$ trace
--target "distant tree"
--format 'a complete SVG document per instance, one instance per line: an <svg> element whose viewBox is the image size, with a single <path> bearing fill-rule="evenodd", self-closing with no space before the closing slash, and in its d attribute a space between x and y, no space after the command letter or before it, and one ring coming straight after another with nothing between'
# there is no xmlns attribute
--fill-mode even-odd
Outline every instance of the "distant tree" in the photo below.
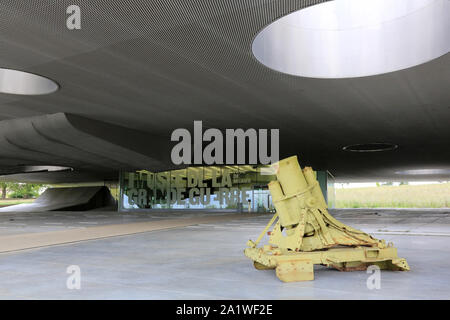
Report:
<svg viewBox="0 0 450 320"><path fill-rule="evenodd" d="M408 185L409 183L405 181L401 181L400 184L401 185Z"/></svg>
<svg viewBox="0 0 450 320"><path fill-rule="evenodd" d="M12 183L6 182L0 182L1 193L1 197L2 199L6 199L8 189L11 187Z"/></svg>
<svg viewBox="0 0 450 320"><path fill-rule="evenodd" d="M381 185L385 186L392 186L393 184L393 182L386 182Z"/></svg>
<svg viewBox="0 0 450 320"><path fill-rule="evenodd" d="M10 195L11 198L23 198L25 199L34 198L38 196L42 187L44 187L40 184L22 183L12 184L11 189L12 193Z"/></svg>

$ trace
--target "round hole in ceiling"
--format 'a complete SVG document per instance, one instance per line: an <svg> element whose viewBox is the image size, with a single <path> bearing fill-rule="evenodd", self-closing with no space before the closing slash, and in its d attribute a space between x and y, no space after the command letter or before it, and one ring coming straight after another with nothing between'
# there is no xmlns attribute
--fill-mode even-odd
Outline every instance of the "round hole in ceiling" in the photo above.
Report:
<svg viewBox="0 0 450 320"><path fill-rule="evenodd" d="M398 145L393 144L389 143L384 143L374 142L376 143L356 144L346 146L342 148L344 151L353 152L378 152L389 151L394 150L398 148Z"/></svg>
<svg viewBox="0 0 450 320"><path fill-rule="evenodd" d="M397 171L396 174L405 175L450 175L450 169L413 169L411 170Z"/></svg>
<svg viewBox="0 0 450 320"><path fill-rule="evenodd" d="M0 68L0 93L12 94L17 95L41 95L53 93L59 89L59 85L54 81L45 77L31 73L10 69Z"/></svg>
<svg viewBox="0 0 450 320"><path fill-rule="evenodd" d="M367 76L392 72L419 65L444 55L450 51L450 1L446 0L333 0L305 8L282 17L264 28L255 38L252 45L252 51L257 60L266 66L280 72L298 76L317 78L347 78Z"/></svg>
<svg viewBox="0 0 450 320"><path fill-rule="evenodd" d="M19 172L23 173L44 172L58 172L73 171L75 170L71 167L67 167L50 165L28 165L20 164L15 167L18 173Z"/></svg>

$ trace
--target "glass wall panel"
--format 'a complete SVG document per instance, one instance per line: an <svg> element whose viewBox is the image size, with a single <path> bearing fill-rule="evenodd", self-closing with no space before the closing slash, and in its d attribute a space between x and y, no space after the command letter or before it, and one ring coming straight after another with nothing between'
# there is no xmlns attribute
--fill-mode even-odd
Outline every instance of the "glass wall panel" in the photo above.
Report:
<svg viewBox="0 0 450 320"><path fill-rule="evenodd" d="M212 167L203 167L203 186L200 190L201 198L206 199L201 203L205 209L219 209L224 208L223 184L223 179L222 168L220 167L210 166Z"/></svg>
<svg viewBox="0 0 450 320"><path fill-rule="evenodd" d="M272 198L267 186L269 182L276 180L277 178L270 166L261 166L256 169L256 182L254 185L254 200L255 202L253 210L257 212L272 212L275 210L273 205Z"/></svg>
<svg viewBox="0 0 450 320"><path fill-rule="evenodd" d="M187 169L183 169L179 170L174 170L170 172L170 208L175 209L185 209L189 208L189 204L187 184Z"/></svg>
<svg viewBox="0 0 450 320"><path fill-rule="evenodd" d="M145 170L133 172L122 172L120 179L120 210L169 209L200 209L227 210L243 212L250 211L266 212L274 210L267 183L276 179L276 176L254 166L209 166L207 167L191 167L184 169L153 173Z"/></svg>
<svg viewBox="0 0 450 320"><path fill-rule="evenodd" d="M132 172L122 172L120 178L120 193L119 202L120 208L129 209L138 208L138 207L134 205L129 196L129 190L134 187L134 179L133 177L134 173Z"/></svg>
<svg viewBox="0 0 450 320"><path fill-rule="evenodd" d="M151 186L149 187L147 180L148 175L152 176L150 172L144 171L137 172L126 172L122 174L120 189L121 199L122 199L121 204L123 208L128 209L144 209L151 208L152 200L152 193Z"/></svg>
<svg viewBox="0 0 450 320"><path fill-rule="evenodd" d="M154 200L153 204L153 208L158 209L170 209L170 186L171 172L169 171L164 172L154 173L154 185L153 196Z"/></svg>
<svg viewBox="0 0 450 320"><path fill-rule="evenodd" d="M222 208L227 209L240 210L241 196L239 185L239 166L224 166L222 169L222 178L221 191L220 193L223 199Z"/></svg>
<svg viewBox="0 0 450 320"><path fill-rule="evenodd" d="M333 175L329 172L327 172L327 199L328 207L330 208L334 208L335 206L335 197L336 199L335 192L335 188L334 183L335 185L335 179Z"/></svg>
<svg viewBox="0 0 450 320"><path fill-rule="evenodd" d="M327 172L325 171L316 171L316 177L318 181L323 195L326 203L327 201L328 203L327 180Z"/></svg>

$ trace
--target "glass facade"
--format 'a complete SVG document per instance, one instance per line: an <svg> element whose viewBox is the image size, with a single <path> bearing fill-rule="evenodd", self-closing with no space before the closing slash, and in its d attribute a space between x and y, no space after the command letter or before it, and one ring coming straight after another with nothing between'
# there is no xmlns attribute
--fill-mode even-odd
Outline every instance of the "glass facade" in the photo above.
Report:
<svg viewBox="0 0 450 320"><path fill-rule="evenodd" d="M248 165L240 166L215 166L193 167L156 173L144 170L133 172L122 172L120 177L119 211L162 210L197 210L202 209L245 212L270 212L275 211L267 185L271 180L276 180L276 176L270 173L265 165L259 167ZM321 173L319 172L317 177L325 183L322 189L327 194L327 178L326 171L324 179L320 179Z"/></svg>
<svg viewBox="0 0 450 320"><path fill-rule="evenodd" d="M327 196L326 200L329 208L335 208L335 199L336 197L335 192L335 188L334 183L335 185L335 179L333 175L329 172L327 170L327 180L326 184L327 188L325 193Z"/></svg>

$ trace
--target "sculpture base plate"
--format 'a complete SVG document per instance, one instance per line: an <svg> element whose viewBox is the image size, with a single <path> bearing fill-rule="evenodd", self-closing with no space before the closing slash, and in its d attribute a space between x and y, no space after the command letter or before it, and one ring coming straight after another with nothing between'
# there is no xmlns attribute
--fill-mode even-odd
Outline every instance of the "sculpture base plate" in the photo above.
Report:
<svg viewBox="0 0 450 320"><path fill-rule="evenodd" d="M246 248L243 253L249 258L254 261L255 268L260 270L269 269L276 269L276 275L281 281L288 282L303 281L314 280L314 264L325 265L343 271L347 271L366 270L368 266L375 265L384 270L405 271L410 269L406 260L397 256L397 249L393 247L380 248L374 247L338 247L322 250L307 252L288 251L268 245L261 248Z"/></svg>

